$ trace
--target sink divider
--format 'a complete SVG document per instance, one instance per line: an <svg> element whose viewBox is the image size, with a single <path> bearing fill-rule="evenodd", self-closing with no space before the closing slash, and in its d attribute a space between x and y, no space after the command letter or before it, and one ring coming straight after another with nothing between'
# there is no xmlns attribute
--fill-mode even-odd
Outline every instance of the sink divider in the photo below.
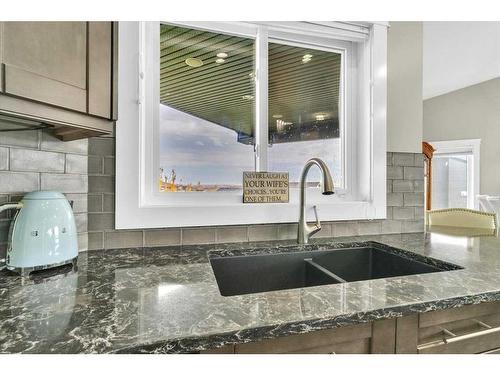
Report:
<svg viewBox="0 0 500 375"><path fill-rule="evenodd" d="M341 283L346 283L347 281L330 271L325 268L314 262L312 258L305 258L304 261L321 272L325 274L331 278Z"/></svg>

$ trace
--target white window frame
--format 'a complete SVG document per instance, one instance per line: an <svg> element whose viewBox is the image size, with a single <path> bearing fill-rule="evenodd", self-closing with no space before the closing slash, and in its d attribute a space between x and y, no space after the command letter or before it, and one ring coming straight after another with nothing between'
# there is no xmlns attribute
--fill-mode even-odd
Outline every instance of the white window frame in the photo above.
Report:
<svg viewBox="0 0 500 375"><path fill-rule="evenodd" d="M386 217L386 24L370 24L368 28L358 27L354 24L289 22L285 23L183 22L178 25L255 38L257 46L256 93L257 106L261 106L256 121L256 147L267 147L267 47L267 42L306 43L322 49L341 49L346 65L344 72L351 77L341 80L357 87L346 91L353 96L342 105L342 115L346 117L345 131L349 132L345 138L352 142L342 145L345 187L338 189L335 197L324 197L308 188L308 210L312 218L312 205L317 204L320 218L325 221L367 219L381 219ZM242 204L241 195L213 193L163 194L157 192L159 99L158 86L158 40L151 36L159 35L159 22L119 22L119 118L116 129L117 144L116 199L116 229L124 229L295 222L298 217L298 191L290 191L290 204ZM257 152L256 170L267 169L266 154ZM369 37L365 39L360 30L369 30Z"/></svg>
<svg viewBox="0 0 500 375"><path fill-rule="evenodd" d="M471 191L467 198L467 207L472 208L479 209L479 203L477 197L480 193L480 149L481 139L463 139L461 140L439 141L432 141L428 142L435 148L434 154L437 155L441 154L464 153L471 153L473 156L473 161L472 165L468 165L468 169L467 171L468 175L472 177L472 184L468 178L467 184Z"/></svg>

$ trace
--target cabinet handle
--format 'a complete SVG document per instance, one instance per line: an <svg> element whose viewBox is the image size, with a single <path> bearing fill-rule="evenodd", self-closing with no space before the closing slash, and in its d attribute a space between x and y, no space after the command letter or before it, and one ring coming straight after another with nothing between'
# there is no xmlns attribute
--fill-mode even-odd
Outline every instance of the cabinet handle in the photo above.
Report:
<svg viewBox="0 0 500 375"><path fill-rule="evenodd" d="M443 342L446 344L457 342L469 339L486 335L498 332L500 332L500 327L495 327L493 328L487 329L480 331L473 332L465 335L452 337L447 339L448 338L443 338Z"/></svg>
<svg viewBox="0 0 500 375"><path fill-rule="evenodd" d="M417 350L421 350L443 345L454 343L482 336L500 332L500 327L492 327L478 320L473 320L482 327L487 328L487 329L479 331L469 333L464 335L458 336L451 332L443 328L443 332L453 337L448 338L444 337L441 341L437 341L417 346Z"/></svg>

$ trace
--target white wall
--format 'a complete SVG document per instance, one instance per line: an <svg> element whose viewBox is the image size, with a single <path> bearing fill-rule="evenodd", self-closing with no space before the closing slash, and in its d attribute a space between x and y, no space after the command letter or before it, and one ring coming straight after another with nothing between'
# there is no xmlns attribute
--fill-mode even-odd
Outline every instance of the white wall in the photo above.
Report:
<svg viewBox="0 0 500 375"><path fill-rule="evenodd" d="M468 139L481 139L480 159L481 163L480 170L480 194L500 195L500 78L497 78L426 100L423 105L424 115L424 141L436 141Z"/></svg>
<svg viewBox="0 0 500 375"><path fill-rule="evenodd" d="M423 22L423 98L427 99L495 78L500 76L500 22Z"/></svg>
<svg viewBox="0 0 500 375"><path fill-rule="evenodd" d="M422 105L422 71L423 31L422 22L390 22L390 27L388 33L388 67L387 88L388 92L387 109L387 152L404 152L421 153L423 112Z"/></svg>

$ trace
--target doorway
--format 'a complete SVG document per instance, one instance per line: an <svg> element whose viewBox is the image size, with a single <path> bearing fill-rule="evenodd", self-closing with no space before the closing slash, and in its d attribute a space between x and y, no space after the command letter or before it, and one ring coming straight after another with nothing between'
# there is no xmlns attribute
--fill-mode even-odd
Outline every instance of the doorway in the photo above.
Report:
<svg viewBox="0 0 500 375"><path fill-rule="evenodd" d="M427 209L464 208L478 209L477 195L480 194L479 186L480 178L480 139L469 139L467 140L441 141L429 142L434 150L432 157L432 168L426 186L429 190L425 198L430 201L426 203ZM430 208L427 203L431 203ZM432 184L428 183L432 180Z"/></svg>

